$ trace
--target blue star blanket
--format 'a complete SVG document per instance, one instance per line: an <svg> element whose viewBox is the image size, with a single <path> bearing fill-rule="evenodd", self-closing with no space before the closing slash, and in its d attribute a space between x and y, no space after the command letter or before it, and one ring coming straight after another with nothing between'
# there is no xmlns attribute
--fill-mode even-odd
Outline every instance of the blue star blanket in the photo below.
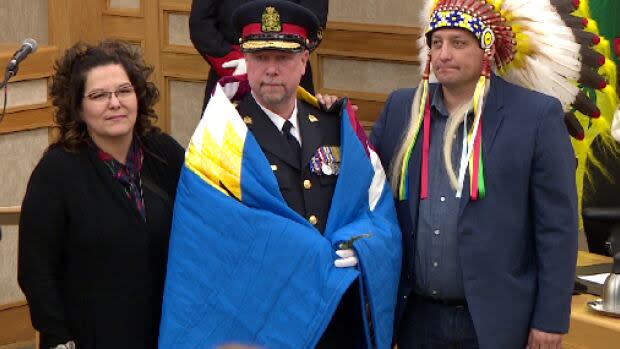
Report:
<svg viewBox="0 0 620 349"><path fill-rule="evenodd" d="M176 195L158 348L215 348L222 344L236 343L257 345L267 348L313 348L319 341L347 288L358 278L360 286L360 308L364 318L364 341L366 347L389 348L391 344L393 321L401 263L401 240L391 193L379 160L349 106L341 109L341 156L340 171L328 216L326 231L322 235L305 219L288 207L280 193L276 177L255 139L232 104L218 85L189 144ZM370 234L352 243L360 263L357 267L337 268L333 264L339 244L362 234Z"/></svg>

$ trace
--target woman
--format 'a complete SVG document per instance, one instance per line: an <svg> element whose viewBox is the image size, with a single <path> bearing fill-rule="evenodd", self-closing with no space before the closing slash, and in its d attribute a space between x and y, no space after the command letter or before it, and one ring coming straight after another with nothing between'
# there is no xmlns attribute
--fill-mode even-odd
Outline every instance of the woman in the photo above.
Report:
<svg viewBox="0 0 620 349"><path fill-rule="evenodd" d="M79 43L69 49L57 62L51 88L52 102L57 109L54 117L60 132L58 140L49 147L32 173L23 203L19 229L18 281L28 301L33 325L41 334L41 348L156 348L174 193L185 154L180 145L152 124L156 117L153 108L159 94L153 83L146 81L153 69L146 66L140 54L128 44L112 41L105 41L96 46Z"/></svg>

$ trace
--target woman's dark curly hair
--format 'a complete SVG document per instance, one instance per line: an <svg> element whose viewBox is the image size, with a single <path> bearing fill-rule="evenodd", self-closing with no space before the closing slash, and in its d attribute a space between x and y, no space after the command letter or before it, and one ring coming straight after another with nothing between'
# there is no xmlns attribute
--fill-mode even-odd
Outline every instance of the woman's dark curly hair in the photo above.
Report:
<svg viewBox="0 0 620 349"><path fill-rule="evenodd" d="M86 126L81 117L82 103L87 75L93 68L113 64L118 64L122 65L130 80L135 90L138 104L137 118L133 134L139 137L161 130L152 124L157 119L153 107L159 98L159 92L155 85L147 80L154 68L146 65L138 49L125 42L114 40L104 40L95 46L80 42L68 49L63 56L56 61L55 66L56 71L52 79L51 90L52 103L56 108L54 120L59 128L59 138L54 144L59 145L68 151L74 152L90 138Z"/></svg>

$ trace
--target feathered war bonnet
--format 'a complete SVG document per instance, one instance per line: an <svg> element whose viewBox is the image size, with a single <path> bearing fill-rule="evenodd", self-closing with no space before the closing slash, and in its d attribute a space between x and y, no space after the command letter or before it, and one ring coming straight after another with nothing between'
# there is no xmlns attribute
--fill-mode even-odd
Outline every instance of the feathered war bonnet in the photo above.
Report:
<svg viewBox="0 0 620 349"><path fill-rule="evenodd" d="M416 122L416 135L411 139L400 166L398 193L400 199L407 198L407 165L413 149L418 132L424 125L424 119L430 112L428 89L430 70L429 44L432 32L441 28L461 28L469 31L479 40L481 49L485 50L483 66L473 99L474 122L469 134L468 151L465 166L460 167L457 185L457 195L463 186L464 168L468 166L470 177L470 199L475 200L485 195L481 137L483 116L484 93L492 69L507 81L558 98L562 104L565 114L565 123L573 139L573 144L581 166L585 167L587 151L583 155L583 148L588 149L592 139L602 132L609 134L609 125L615 109L618 104L616 67L610 57L609 43L599 35L594 21L589 18L587 1L580 0L427 0L422 20L425 34L419 39L420 61L424 62L419 97L414 99L411 121ZM424 171L424 145L423 148L421 199L426 193ZM582 188L583 177L578 174L578 187Z"/></svg>

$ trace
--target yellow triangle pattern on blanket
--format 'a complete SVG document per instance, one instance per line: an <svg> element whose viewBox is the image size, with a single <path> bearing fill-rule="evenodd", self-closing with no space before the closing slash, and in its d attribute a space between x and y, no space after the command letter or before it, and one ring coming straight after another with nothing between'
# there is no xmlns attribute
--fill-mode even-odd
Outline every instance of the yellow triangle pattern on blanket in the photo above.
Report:
<svg viewBox="0 0 620 349"><path fill-rule="evenodd" d="M201 120L192 137L186 153L185 164L190 170L214 188L229 196L233 196L238 200L242 201L241 178L241 170L244 145L247 132L247 128L235 108L218 86L217 90L206 109Z"/></svg>

